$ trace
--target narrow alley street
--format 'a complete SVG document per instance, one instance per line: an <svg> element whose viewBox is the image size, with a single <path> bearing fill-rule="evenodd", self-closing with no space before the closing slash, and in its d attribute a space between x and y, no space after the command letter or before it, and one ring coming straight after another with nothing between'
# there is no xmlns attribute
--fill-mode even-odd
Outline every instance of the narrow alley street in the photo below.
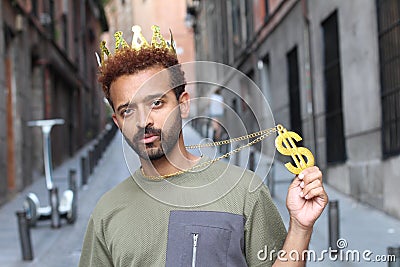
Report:
<svg viewBox="0 0 400 267"><path fill-rule="evenodd" d="M38 194L41 200L46 200L47 194L43 179L39 180L0 209L0 233L2 237L0 241L0 266L9 267L39 266L64 267L77 266L79 260L82 243L87 223L91 212L99 198L107 191L130 175L126 167L122 144L122 135L118 132L103 155L89 180L88 185L79 189L78 196L78 218L74 225L68 225L64 220L60 229L52 229L49 221L40 221L36 227L31 230L31 234L34 257L33 261L22 261L15 212L21 209L24 197L29 192L34 192ZM371 251L371 261L367 266L387 266L386 262L373 262L375 255L387 255L387 246L400 246L400 221L381 212L359 203L353 199L338 192L329 186L326 186L330 200L339 200L340 220L340 238L346 239L347 247L343 250ZM328 217L326 209L314 227L314 232L310 247L316 254L316 260L310 261L307 266L366 266L367 263L361 257L359 261L330 260L327 254L323 261L318 261L322 251L328 249ZM274 200L287 226L288 216L285 204L286 192L291 176L280 162L275 162L274 180L276 180ZM55 182L62 192L67 186L65 175L71 167L79 170L79 157L87 153L90 143L74 157L55 170ZM189 126L184 127L185 144L193 144L198 143L203 139L194 129ZM139 167L139 161L129 165Z"/></svg>

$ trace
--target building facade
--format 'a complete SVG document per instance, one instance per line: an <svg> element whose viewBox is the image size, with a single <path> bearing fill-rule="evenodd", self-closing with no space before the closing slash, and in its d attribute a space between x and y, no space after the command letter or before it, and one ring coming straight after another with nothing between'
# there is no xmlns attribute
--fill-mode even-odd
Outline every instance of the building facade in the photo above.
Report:
<svg viewBox="0 0 400 267"><path fill-rule="evenodd" d="M185 0L174 1L173 5L167 1L157 0L132 0L128 1L114 0L109 0L105 8L109 24L109 31L105 37L110 49L114 49L114 39L112 35L117 31L123 31L125 39L130 43L132 36L131 26L136 25L140 25L144 36L149 42L152 37L151 25L159 25L162 35L168 40L170 35L170 28L177 46L177 50L178 58L181 63L193 61L195 59L194 48L194 37L192 29L187 27L185 23L186 9L186 4Z"/></svg>
<svg viewBox="0 0 400 267"><path fill-rule="evenodd" d="M106 118L101 91L97 83L97 64L94 53L98 48L100 34L107 29L107 23L101 1L93 0L86 1L42 0L7 1L1 0L0 7L0 123L4 127L0 127L0 204L43 174L43 162L42 133L38 127L28 127L27 122L34 120L60 118L65 119L65 124L54 127L51 134L53 151L52 156L55 166L70 156L91 139L105 126Z"/></svg>
<svg viewBox="0 0 400 267"><path fill-rule="evenodd" d="M195 19L197 60L211 60L232 66L249 76L259 87L267 99L276 123L280 123L303 136L303 144L312 150L318 164L324 171L326 181L339 190L374 207L400 218L400 195L396 192L400 185L400 174L395 170L400 163L400 3L396 0L355 0L351 1L339 0L326 1L312 0L258 0L196 1L188 1ZM252 92L243 91L239 98L251 103L257 103L258 99L252 99ZM248 118L249 109L236 109L242 118ZM248 131L258 130L256 126L249 124ZM239 101L230 102L229 97L227 104L233 107ZM208 94L204 91L198 94Z"/></svg>
<svg viewBox="0 0 400 267"><path fill-rule="evenodd" d="M117 31L122 31L124 39L131 44L132 37L132 33L131 29L133 25L140 25L144 36L150 43L152 36L151 25L157 25L160 27L161 33L165 39L169 40L170 34L170 30L172 31L174 40L176 44L176 49L179 62L183 63L195 61L194 40L194 33L191 27L187 27L186 12L186 0L175 0L172 5L170 1L159 0L109 0L105 8L109 24L109 31L103 35L103 39L107 41L107 46L110 50L114 49L115 40L113 34ZM196 97L197 93L196 88L192 86L186 86L192 97Z"/></svg>

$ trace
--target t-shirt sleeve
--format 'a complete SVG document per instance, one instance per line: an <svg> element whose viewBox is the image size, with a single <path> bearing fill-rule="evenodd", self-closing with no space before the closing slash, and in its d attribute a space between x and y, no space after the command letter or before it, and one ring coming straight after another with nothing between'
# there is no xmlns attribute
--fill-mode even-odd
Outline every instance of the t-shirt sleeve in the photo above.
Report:
<svg viewBox="0 0 400 267"><path fill-rule="evenodd" d="M274 203L266 186L263 183L258 189L248 195L246 202L245 213L246 218L245 227L245 249L246 259L248 266L272 266L277 256L277 251L282 249L287 233L281 217Z"/></svg>
<svg viewBox="0 0 400 267"><path fill-rule="evenodd" d="M104 237L101 233L98 233L102 231L96 231L95 223L92 216L91 216L88 224L83 244L82 251L79 264L79 267L109 267L114 266L112 262L112 258L106 245Z"/></svg>

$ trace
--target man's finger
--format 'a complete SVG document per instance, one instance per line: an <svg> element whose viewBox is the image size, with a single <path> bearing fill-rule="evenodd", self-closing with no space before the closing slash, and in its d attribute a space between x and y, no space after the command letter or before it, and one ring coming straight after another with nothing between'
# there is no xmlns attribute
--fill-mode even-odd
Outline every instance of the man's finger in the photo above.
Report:
<svg viewBox="0 0 400 267"><path fill-rule="evenodd" d="M311 167L304 170L299 174L298 178L303 181L304 181L305 186L306 185L318 179L319 180L322 182L322 173L319 169L318 167Z"/></svg>
<svg viewBox="0 0 400 267"><path fill-rule="evenodd" d="M323 188L324 187L318 187L309 191L304 197L304 198L308 200L313 198L316 197L320 197L325 200L327 197L325 192Z"/></svg>
<svg viewBox="0 0 400 267"><path fill-rule="evenodd" d="M315 180L307 185L304 186L304 182L301 182L300 185L301 189L302 187L301 195L299 196L306 196L311 191L314 189L321 187L322 187L322 184L320 180L318 179Z"/></svg>

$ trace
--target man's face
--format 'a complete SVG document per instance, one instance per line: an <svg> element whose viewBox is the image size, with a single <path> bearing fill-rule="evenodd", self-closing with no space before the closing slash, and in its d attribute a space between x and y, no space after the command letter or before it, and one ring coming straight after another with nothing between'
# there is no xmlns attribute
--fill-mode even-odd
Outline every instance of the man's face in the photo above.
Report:
<svg viewBox="0 0 400 267"><path fill-rule="evenodd" d="M155 74L164 69L160 67L153 67L131 75L125 75L118 78L111 84L110 91L110 96L114 104L115 112L113 116L114 121L122 131L127 142L142 159L149 160L156 160L161 158L172 151L176 147L182 127L182 117L186 116L187 93L183 93L177 101L174 91L171 88L169 75L168 71L164 71L151 78ZM181 109L182 104L184 107L183 115Z"/></svg>

